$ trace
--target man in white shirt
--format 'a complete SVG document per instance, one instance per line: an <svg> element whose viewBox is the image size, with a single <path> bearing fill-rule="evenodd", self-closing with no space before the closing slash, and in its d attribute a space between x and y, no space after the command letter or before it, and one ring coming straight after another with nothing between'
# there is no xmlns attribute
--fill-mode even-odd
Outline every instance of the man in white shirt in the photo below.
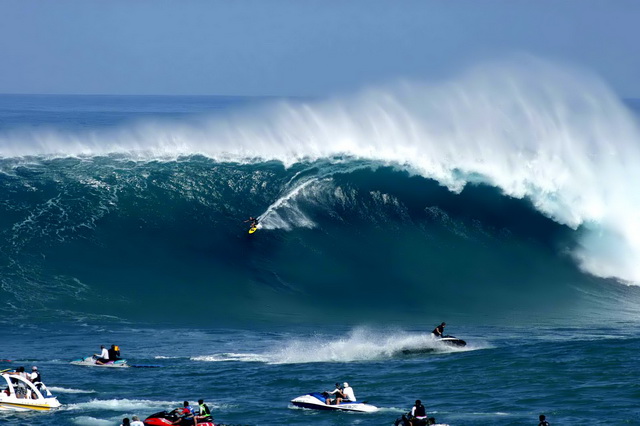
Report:
<svg viewBox="0 0 640 426"><path fill-rule="evenodd" d="M99 357L96 360L96 364L103 364L108 362L109 360L109 355L108 351L103 344L102 346L101 344L101 353L100 355L94 354L95 357Z"/></svg>
<svg viewBox="0 0 640 426"><path fill-rule="evenodd" d="M345 396L344 401L353 402L357 401L356 400L356 399L353 388L349 386L348 382L344 382L342 392Z"/></svg>

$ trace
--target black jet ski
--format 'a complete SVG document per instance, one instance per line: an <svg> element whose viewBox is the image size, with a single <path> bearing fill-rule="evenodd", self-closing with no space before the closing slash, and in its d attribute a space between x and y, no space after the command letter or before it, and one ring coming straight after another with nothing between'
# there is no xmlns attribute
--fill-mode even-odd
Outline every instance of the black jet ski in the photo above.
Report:
<svg viewBox="0 0 640 426"><path fill-rule="evenodd" d="M449 426L445 424L436 423L436 419L433 417L422 419L418 419L411 417L411 412L403 415L394 422L394 426Z"/></svg>
<svg viewBox="0 0 640 426"><path fill-rule="evenodd" d="M436 337L432 335L433 339L433 343L431 343L427 346L407 347L409 348L402 349L402 354L406 355L423 354L431 353L436 352L441 352L444 347L451 347L462 348L467 344L464 340L448 335L441 337Z"/></svg>
<svg viewBox="0 0 640 426"><path fill-rule="evenodd" d="M455 336L446 335L441 338L435 338L439 341L450 346L460 347L464 347L467 343L463 340L455 337Z"/></svg>

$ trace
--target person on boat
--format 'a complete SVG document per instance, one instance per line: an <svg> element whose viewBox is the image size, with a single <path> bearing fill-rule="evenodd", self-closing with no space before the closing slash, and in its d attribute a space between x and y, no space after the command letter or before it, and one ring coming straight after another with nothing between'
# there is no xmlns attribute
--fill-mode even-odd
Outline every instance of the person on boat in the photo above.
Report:
<svg viewBox="0 0 640 426"><path fill-rule="evenodd" d="M42 385L41 376L38 370L37 366L32 366L32 373L29 374L29 379L39 390Z"/></svg>
<svg viewBox="0 0 640 426"><path fill-rule="evenodd" d="M129 426L131 425L130 420L129 418L123 418L122 422L120 426Z"/></svg>
<svg viewBox="0 0 640 426"><path fill-rule="evenodd" d="M195 422L197 423L200 421L204 422L208 422L212 421L212 418L211 413L209 407L205 404L203 399L199 399L201 400L198 400L199 408L199 412L197 416L195 416Z"/></svg>
<svg viewBox="0 0 640 426"><path fill-rule="evenodd" d="M328 396L325 400L325 404L329 405L336 404L337 404L337 399L340 398L346 398L341 388L340 383L335 383L335 388L334 390L330 392L325 392L329 395Z"/></svg>
<svg viewBox="0 0 640 426"><path fill-rule="evenodd" d="M419 421L419 422L424 421L426 422L427 418L426 408L422 405L421 400L416 400L414 406L411 411L411 420L415 419Z"/></svg>
<svg viewBox="0 0 640 426"><path fill-rule="evenodd" d="M541 414L539 417L539 425L537 426L550 426L549 422L546 421L546 416Z"/></svg>
<svg viewBox="0 0 640 426"><path fill-rule="evenodd" d="M444 327L447 325L445 324L447 323L443 322L433 330L432 333L435 337L439 337L440 338L444 337Z"/></svg>
<svg viewBox="0 0 640 426"><path fill-rule="evenodd" d="M28 379L29 379L29 375L25 372L25 368L22 366L21 366L17 368L15 372L11 373L22 377Z"/></svg>
<svg viewBox="0 0 640 426"><path fill-rule="evenodd" d="M178 412L180 416L177 420L172 423L173 425L180 424L189 424L188 421L195 423L194 414L193 408L190 406L188 401L183 401L183 408L178 408L173 411Z"/></svg>
<svg viewBox="0 0 640 426"><path fill-rule="evenodd" d="M100 355L94 354L94 357L96 357L96 364L102 365L103 364L107 363L109 360L109 355L108 351L103 344L99 347L101 348L101 353Z"/></svg>
<svg viewBox="0 0 640 426"><path fill-rule="evenodd" d="M132 420L130 424L130 426L144 426L144 424L139 418L137 415L133 415L135 416L132 416Z"/></svg>
<svg viewBox="0 0 640 426"><path fill-rule="evenodd" d="M257 226L259 221L258 218L255 218L250 216L249 219L244 221L246 224L246 222L250 222L250 228L258 227Z"/></svg>
<svg viewBox="0 0 640 426"><path fill-rule="evenodd" d="M14 379L14 385L16 397L21 398L28 398L30 397L27 392L27 388L25 384L21 380ZM13 371L7 374L17 375L25 379L29 380L29 375L25 371L24 366L19 366L14 373Z"/></svg>
<svg viewBox="0 0 640 426"><path fill-rule="evenodd" d="M344 398L338 397L336 399L336 404L339 404L344 401L349 402L355 402L356 400L355 394L353 388L349 386L348 382L344 382L342 392L344 396Z"/></svg>
<svg viewBox="0 0 640 426"><path fill-rule="evenodd" d="M111 348L107 351L108 355L108 360L111 361L116 361L120 359L120 351L119 346L113 345L111 345Z"/></svg>

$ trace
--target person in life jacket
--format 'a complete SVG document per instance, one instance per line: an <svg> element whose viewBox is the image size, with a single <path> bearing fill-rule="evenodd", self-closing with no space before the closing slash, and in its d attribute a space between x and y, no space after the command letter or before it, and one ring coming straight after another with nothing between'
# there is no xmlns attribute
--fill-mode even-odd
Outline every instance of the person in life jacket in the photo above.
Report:
<svg viewBox="0 0 640 426"><path fill-rule="evenodd" d="M195 424L196 421L194 417L194 412L192 407L190 406L188 401L184 401L182 409L178 408L172 411L179 413L181 417L176 420L171 424L191 424L186 422L190 420Z"/></svg>
<svg viewBox="0 0 640 426"><path fill-rule="evenodd" d="M37 366L32 366L32 373L29 374L29 378L39 390L42 385L41 376L38 370Z"/></svg>
<svg viewBox="0 0 640 426"><path fill-rule="evenodd" d="M108 351L108 360L111 361L115 361L120 359L120 350L119 346L116 345L112 345L110 349Z"/></svg>
<svg viewBox="0 0 640 426"><path fill-rule="evenodd" d="M205 404L203 399L199 399L201 400L198 400L199 408L199 415L195 417L196 421L196 424L200 419L204 422L214 421L213 420L209 407Z"/></svg>
<svg viewBox="0 0 640 426"><path fill-rule="evenodd" d="M426 408L422 405L421 400L416 400L414 406L411 411L411 416L413 419L422 420L426 420L427 418Z"/></svg>

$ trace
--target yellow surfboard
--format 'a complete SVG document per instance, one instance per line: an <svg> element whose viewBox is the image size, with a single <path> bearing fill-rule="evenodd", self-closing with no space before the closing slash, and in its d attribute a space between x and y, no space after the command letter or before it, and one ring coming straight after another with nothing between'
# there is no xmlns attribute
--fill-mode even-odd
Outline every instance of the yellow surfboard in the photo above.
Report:
<svg viewBox="0 0 640 426"><path fill-rule="evenodd" d="M258 227L253 226L255 227L251 227L248 232L250 234L251 234L255 232L256 232L257 228Z"/></svg>

